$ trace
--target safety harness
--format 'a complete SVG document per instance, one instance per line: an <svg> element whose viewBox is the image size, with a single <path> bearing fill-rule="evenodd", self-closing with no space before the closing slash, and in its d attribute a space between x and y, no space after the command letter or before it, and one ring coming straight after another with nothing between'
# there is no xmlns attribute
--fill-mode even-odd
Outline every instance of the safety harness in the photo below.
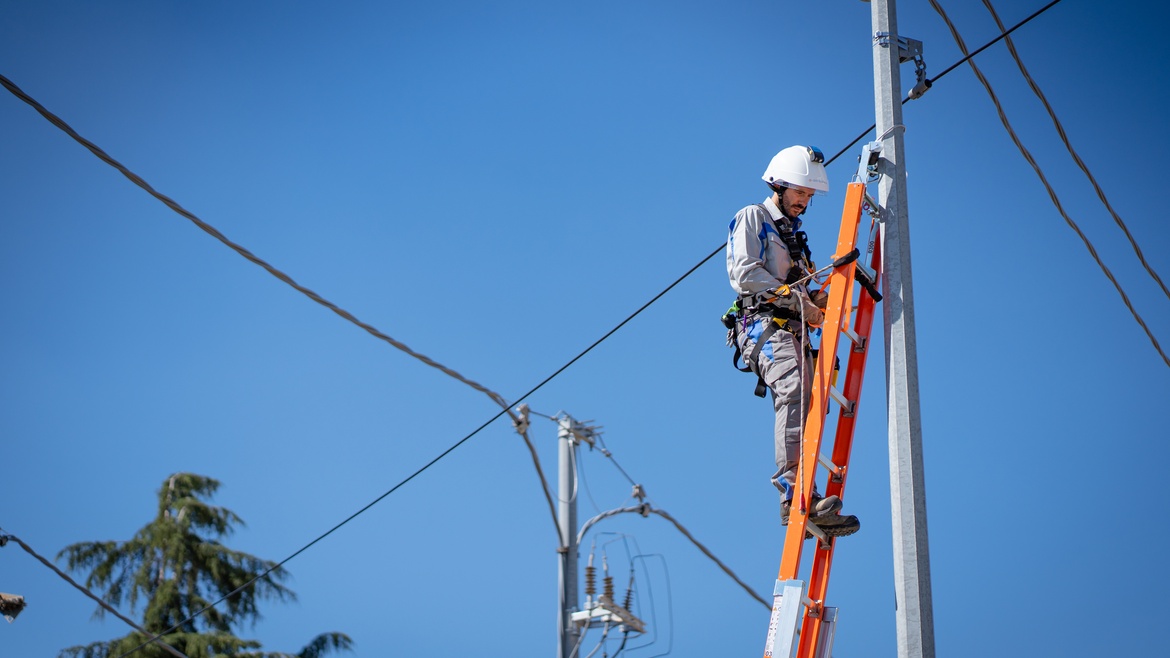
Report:
<svg viewBox="0 0 1170 658"><path fill-rule="evenodd" d="M727 330L727 344L733 348L732 363L735 368L743 372L751 372L758 375L754 393L757 397L765 397L768 389L758 365L759 356L763 346L777 330L783 330L796 335L803 329L800 316L788 309L776 306L768 301L775 298L775 293L767 291L755 295L739 296L720 320ZM793 265L786 278L786 284L792 284L816 269L811 260L811 251L807 243L807 233L793 229L799 227L799 218L793 227L781 225L777 234L787 247ZM743 358L744 366L740 367L739 362L744 355L739 347L738 332L746 331L749 317L771 318L757 338L750 354ZM757 204L766 214L768 209L762 204Z"/></svg>

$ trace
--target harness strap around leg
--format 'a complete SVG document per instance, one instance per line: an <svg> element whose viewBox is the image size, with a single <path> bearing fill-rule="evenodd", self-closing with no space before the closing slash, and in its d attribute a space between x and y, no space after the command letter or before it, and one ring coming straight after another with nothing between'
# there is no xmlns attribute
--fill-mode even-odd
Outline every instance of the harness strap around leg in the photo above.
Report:
<svg viewBox="0 0 1170 658"><path fill-rule="evenodd" d="M754 392L757 397L765 397L768 389L757 362L763 346L777 330L781 329L781 325L774 319L771 319L762 331L753 348L745 363L757 376L758 380Z"/></svg>

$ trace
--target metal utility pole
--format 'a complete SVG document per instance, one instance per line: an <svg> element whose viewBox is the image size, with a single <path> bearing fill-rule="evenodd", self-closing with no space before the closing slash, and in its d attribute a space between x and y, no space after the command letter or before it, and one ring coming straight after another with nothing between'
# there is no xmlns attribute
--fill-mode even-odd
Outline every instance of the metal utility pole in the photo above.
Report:
<svg viewBox="0 0 1170 658"><path fill-rule="evenodd" d="M560 535L559 560L558 658L570 658L578 640L579 630L571 621L571 613L578 599L577 586L578 549L576 541L577 516L576 503L576 480L573 450L576 444L576 438L573 432L575 421L566 416L558 418L558 469L559 473L558 494L558 527Z"/></svg>
<svg viewBox="0 0 1170 658"><path fill-rule="evenodd" d="M560 536L559 558L559 581L558 658L571 658L578 647L583 627L572 617L578 601L578 552L576 496L577 492L575 450L581 441L594 446L594 432L597 428L584 425L565 414L557 418L559 446L558 457L558 489L559 505L557 522Z"/></svg>
<svg viewBox="0 0 1170 658"><path fill-rule="evenodd" d="M883 146L879 169L879 203L884 209L885 220L882 226L883 286L891 487L898 654L900 658L934 658L935 650L929 558L913 300L902 116L900 62L913 56L911 43L898 37L895 0L871 0L876 116L876 131Z"/></svg>

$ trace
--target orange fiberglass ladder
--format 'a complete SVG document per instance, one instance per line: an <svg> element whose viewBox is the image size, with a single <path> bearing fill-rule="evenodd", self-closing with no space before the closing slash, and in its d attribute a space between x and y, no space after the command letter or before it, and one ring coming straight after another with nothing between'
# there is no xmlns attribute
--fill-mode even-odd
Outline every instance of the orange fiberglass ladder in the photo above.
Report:
<svg viewBox="0 0 1170 658"><path fill-rule="evenodd" d="M864 147L858 171L847 191L835 258L844 257L856 248L861 214L866 208L873 218L866 253L859 259L833 269L828 280L828 301L823 322L821 345L815 363L810 405L804 429L801 459L785 540L764 656L774 658L806 658L830 658L838 610L825 604L836 538L827 536L808 519L807 506L813 487L818 463L828 471L828 482L822 494L844 496L859 401L876 304L882 298L877 291L881 262L879 231L880 207L866 194L866 181L871 180L881 148L880 142L871 142ZM822 458L821 450L830 399L840 406L831 459ZM802 552L807 535L815 538L814 560L806 582L799 579ZM850 345L842 390L836 388L839 347L843 344ZM856 282L864 289L854 291Z"/></svg>

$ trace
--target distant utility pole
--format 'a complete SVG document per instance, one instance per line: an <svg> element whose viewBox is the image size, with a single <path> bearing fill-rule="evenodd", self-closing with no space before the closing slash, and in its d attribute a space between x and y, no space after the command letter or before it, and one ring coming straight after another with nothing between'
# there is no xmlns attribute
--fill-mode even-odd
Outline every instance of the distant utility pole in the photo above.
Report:
<svg viewBox="0 0 1170 658"><path fill-rule="evenodd" d="M559 428L559 482L558 486L559 506L557 521L561 544L558 549L559 561L558 658L577 658L580 654L580 645L587 628L616 627L624 633L644 633L646 624L629 610L632 590L627 590L625 605L618 604L613 598L612 581L605 569L605 592L596 598L595 575L591 554L586 573L586 601L582 608L578 610L578 556L580 539L595 522L614 513L635 511L640 508L623 508L604 513L592 519L578 532L576 502L577 487L575 451L580 442L594 448L599 427L586 425L564 414L556 418ZM633 495L641 501L645 495L640 485L635 485ZM647 516L649 505L641 506L643 516ZM603 445L602 452L609 456Z"/></svg>
<svg viewBox="0 0 1170 658"><path fill-rule="evenodd" d="M917 366L903 137L900 62L911 59L921 64L921 43L898 38L895 0L871 0L877 136L883 145L879 171L879 203L884 209L882 232L883 289L893 537L897 643L899 658L934 658L935 652Z"/></svg>
<svg viewBox="0 0 1170 658"><path fill-rule="evenodd" d="M574 450L578 441L592 442L591 432L566 414L558 417L558 499L558 528L560 536L559 558L558 658L570 658L577 645L581 630L572 620L571 615L578 602L578 562L576 497L577 489Z"/></svg>

